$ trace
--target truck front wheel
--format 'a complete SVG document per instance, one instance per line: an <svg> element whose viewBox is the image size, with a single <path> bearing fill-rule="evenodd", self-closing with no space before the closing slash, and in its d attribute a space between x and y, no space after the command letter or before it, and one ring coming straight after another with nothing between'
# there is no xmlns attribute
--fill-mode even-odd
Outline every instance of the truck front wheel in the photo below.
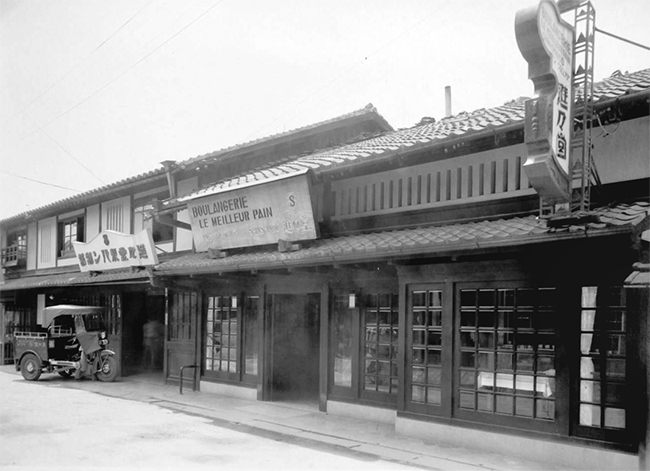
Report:
<svg viewBox="0 0 650 471"><path fill-rule="evenodd" d="M41 375L42 369L41 363L37 356L31 353L25 355L21 361L20 365L21 373L25 380L31 381L35 381L39 379Z"/></svg>
<svg viewBox="0 0 650 471"><path fill-rule="evenodd" d="M117 361L113 355L107 355L100 358L100 362L99 369L96 374L98 379L103 382L113 382L116 378L118 373L117 366Z"/></svg>

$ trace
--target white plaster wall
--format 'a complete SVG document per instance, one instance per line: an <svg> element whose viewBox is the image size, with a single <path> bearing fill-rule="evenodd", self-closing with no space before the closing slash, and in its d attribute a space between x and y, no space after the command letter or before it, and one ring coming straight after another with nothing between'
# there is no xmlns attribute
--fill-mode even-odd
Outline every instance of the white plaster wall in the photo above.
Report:
<svg viewBox="0 0 650 471"><path fill-rule="evenodd" d="M57 230L56 217L40 220L38 223L38 247L37 268L51 268L56 265L57 251Z"/></svg>
<svg viewBox="0 0 650 471"><path fill-rule="evenodd" d="M85 228L86 232L85 237L86 235L85 241L88 242L92 241L100 232L100 205L96 204L87 208L86 217L86 224Z"/></svg>
<svg viewBox="0 0 650 471"><path fill-rule="evenodd" d="M593 154L597 170L603 184L650 177L650 116L636 119L593 129Z"/></svg>
<svg viewBox="0 0 650 471"><path fill-rule="evenodd" d="M37 267L38 238L37 223L31 223L28 225L27 238L27 259L26 270L35 270Z"/></svg>
<svg viewBox="0 0 650 471"><path fill-rule="evenodd" d="M179 228L176 228L176 251L192 250L193 246L192 231ZM189 179L180 181L177 184L177 194L182 195L198 188L198 177L194 177ZM189 213L186 209L177 213L176 219L183 222L190 223Z"/></svg>
<svg viewBox="0 0 650 471"><path fill-rule="evenodd" d="M131 223L132 219L131 196L125 196L127 197L120 198L101 204L101 226L102 230L114 230L126 234L131 234L132 230ZM121 219L120 221L113 221L114 225L112 227L108 218L111 210L115 210L116 209L122 210L119 212Z"/></svg>
<svg viewBox="0 0 650 471"><path fill-rule="evenodd" d="M72 257L68 258L58 258L57 261L57 265L58 267L71 266L75 266L79 263L77 258L75 257Z"/></svg>

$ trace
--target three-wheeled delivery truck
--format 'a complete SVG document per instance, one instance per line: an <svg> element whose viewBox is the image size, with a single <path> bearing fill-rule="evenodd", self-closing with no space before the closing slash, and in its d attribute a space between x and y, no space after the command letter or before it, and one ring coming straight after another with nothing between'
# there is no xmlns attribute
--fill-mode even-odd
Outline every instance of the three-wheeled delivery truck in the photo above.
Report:
<svg viewBox="0 0 650 471"><path fill-rule="evenodd" d="M114 351L108 349L109 340L103 322L104 308L91 306L60 305L43 308L43 325L48 325L44 332L15 332L14 344L15 366L26 380L37 381L43 372L56 373L65 378L73 376L77 378L88 376L107 382L115 381L118 373L118 366Z"/></svg>

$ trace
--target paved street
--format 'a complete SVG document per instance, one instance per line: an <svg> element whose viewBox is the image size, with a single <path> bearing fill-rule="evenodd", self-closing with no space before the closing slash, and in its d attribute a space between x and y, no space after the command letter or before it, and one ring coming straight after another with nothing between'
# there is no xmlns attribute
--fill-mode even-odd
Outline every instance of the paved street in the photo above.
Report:
<svg viewBox="0 0 650 471"><path fill-rule="evenodd" d="M200 469L241 470L256 469L371 470L375 471L388 470L417 469L397 463L382 461L371 455L338 449L320 449L312 444L303 446L222 427L209 418L177 412L149 403L110 397L84 390L67 388L66 381L56 376L44 375L41 381L29 383L16 374L0 373L0 469L103 469L120 470L146 468L167 469Z"/></svg>

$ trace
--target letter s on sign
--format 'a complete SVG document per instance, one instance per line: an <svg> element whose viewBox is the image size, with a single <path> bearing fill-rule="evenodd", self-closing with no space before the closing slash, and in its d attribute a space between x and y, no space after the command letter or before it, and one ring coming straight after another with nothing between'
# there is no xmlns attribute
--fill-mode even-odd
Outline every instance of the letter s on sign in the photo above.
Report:
<svg viewBox="0 0 650 471"><path fill-rule="evenodd" d="M294 193L290 193L288 194L289 206L291 207L295 207L296 203L295 201L295 197Z"/></svg>

